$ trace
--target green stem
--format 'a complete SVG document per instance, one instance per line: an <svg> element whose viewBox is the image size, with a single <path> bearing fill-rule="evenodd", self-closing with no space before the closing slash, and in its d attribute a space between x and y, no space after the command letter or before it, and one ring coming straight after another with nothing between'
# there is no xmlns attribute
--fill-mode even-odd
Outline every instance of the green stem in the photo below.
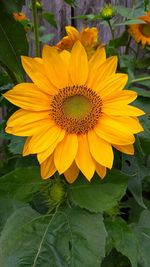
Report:
<svg viewBox="0 0 150 267"><path fill-rule="evenodd" d="M34 34L35 50L35 56L39 57L40 56L40 52L39 37L38 22L38 17L37 13L36 0L31 0L32 6L33 21L34 29Z"/></svg>
<svg viewBox="0 0 150 267"><path fill-rule="evenodd" d="M114 32L112 26L110 22L110 20L107 21L111 32L112 37L113 45L115 44L115 39Z"/></svg>
<svg viewBox="0 0 150 267"><path fill-rule="evenodd" d="M148 77L144 77L132 80L131 83L139 82L143 81L150 80L150 76L146 76Z"/></svg>
<svg viewBox="0 0 150 267"><path fill-rule="evenodd" d="M125 55L127 55L129 51L130 48L131 38L132 40L131 35L128 40L128 42L126 46L125 53Z"/></svg>

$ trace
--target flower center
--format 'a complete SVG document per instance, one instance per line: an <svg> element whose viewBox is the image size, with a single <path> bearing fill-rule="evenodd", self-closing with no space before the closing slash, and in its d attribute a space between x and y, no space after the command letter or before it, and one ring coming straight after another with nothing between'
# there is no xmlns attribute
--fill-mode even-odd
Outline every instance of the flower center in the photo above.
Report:
<svg viewBox="0 0 150 267"><path fill-rule="evenodd" d="M88 98L82 95L72 95L74 96L70 96L64 100L63 105L63 109L66 116L71 118L78 119L84 118L89 112L91 108L91 104Z"/></svg>
<svg viewBox="0 0 150 267"><path fill-rule="evenodd" d="M50 114L52 118L56 123L59 126L63 129L64 129L69 133L84 134L88 132L89 130L93 129L95 125L96 125L101 114L102 102L101 98L93 90L82 85L80 86L76 85L78 86L69 86L59 90L58 94L53 96L50 109Z"/></svg>
<svg viewBox="0 0 150 267"><path fill-rule="evenodd" d="M141 27L142 25L141 30L144 36L149 38L150 36L150 24L142 24Z"/></svg>

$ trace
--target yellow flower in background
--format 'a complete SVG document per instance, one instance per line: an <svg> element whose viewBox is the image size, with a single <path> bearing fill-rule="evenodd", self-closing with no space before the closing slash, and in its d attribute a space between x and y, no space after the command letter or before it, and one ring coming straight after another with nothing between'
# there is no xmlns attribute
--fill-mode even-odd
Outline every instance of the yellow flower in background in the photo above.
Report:
<svg viewBox="0 0 150 267"><path fill-rule="evenodd" d="M21 12L19 13L15 12L14 11L13 16L16 21L20 21L27 20L27 18L25 14L26 13Z"/></svg>
<svg viewBox="0 0 150 267"><path fill-rule="evenodd" d="M128 31L130 35L134 38L137 43L141 43L143 47L146 45L150 45L150 12L147 12L145 16L143 16L139 17L139 19L144 21L146 23L144 24L134 24L129 26L129 30Z"/></svg>
<svg viewBox="0 0 150 267"><path fill-rule="evenodd" d="M49 178L57 171L64 176L70 184L78 177L79 169L90 182L95 170L102 179L106 175L106 168L111 169L113 164L113 147L127 154L134 154L133 144L135 139L133 134L140 132L143 130L136 116L144 115L144 112L137 108L129 105L137 96L136 92L128 90L123 90L128 78L126 74L116 73L117 63L117 57L115 56L106 59L104 48L98 48L92 57L88 60L86 51L80 41L77 41L72 48L71 53L65 50L59 54L56 47L44 46L42 58L32 58L23 56L22 61L23 67L34 83L23 83L19 84L4 94L5 98L17 106L21 108L10 117L7 123L6 132L18 136L26 136L28 137L24 146L23 155L36 154L41 167L41 176L45 179Z"/></svg>
<svg viewBox="0 0 150 267"><path fill-rule="evenodd" d="M92 56L96 49L98 45L98 31L96 27L82 29L80 32L75 28L71 26L67 26L65 27L67 34L67 36L63 37L58 43L56 46L57 47L59 51L66 50L67 50L70 52L72 48L76 41L80 41L84 47L88 55L88 59L89 58Z"/></svg>

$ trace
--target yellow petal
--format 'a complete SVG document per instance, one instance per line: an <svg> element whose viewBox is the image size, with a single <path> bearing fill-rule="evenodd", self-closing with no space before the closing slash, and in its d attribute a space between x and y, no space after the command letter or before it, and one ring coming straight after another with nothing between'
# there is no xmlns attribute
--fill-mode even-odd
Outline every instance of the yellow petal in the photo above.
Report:
<svg viewBox="0 0 150 267"><path fill-rule="evenodd" d="M17 125L19 126L10 127L6 127L5 131L9 133L13 134L17 136L30 136L40 133L44 128L45 130L45 125L51 125L51 120L49 119L44 119L42 120L34 121L31 123L23 124Z"/></svg>
<svg viewBox="0 0 150 267"><path fill-rule="evenodd" d="M67 86L69 83L69 78L67 68L65 63L64 65L64 62L56 49L56 48L45 45L43 49L43 60L47 75L53 85L60 89Z"/></svg>
<svg viewBox="0 0 150 267"><path fill-rule="evenodd" d="M53 154L47 158L41 165L41 170L40 168L41 172L41 175L43 179L47 179L53 175L56 171L56 168L54 164Z"/></svg>
<svg viewBox="0 0 150 267"><path fill-rule="evenodd" d="M128 127L128 125L124 125L124 122L120 120L116 120L118 119L115 117L111 117L105 114L103 114L99 120L99 121L94 130L99 137L103 139L112 144L124 145L131 144L135 142L135 139L132 133Z"/></svg>
<svg viewBox="0 0 150 267"><path fill-rule="evenodd" d="M22 155L25 156L29 155L30 154L29 145L31 138L32 137L28 137L25 142L23 149Z"/></svg>
<svg viewBox="0 0 150 267"><path fill-rule="evenodd" d="M113 145L113 147L122 152L126 154L133 155L134 155L134 146L132 145L121 146L119 145Z"/></svg>
<svg viewBox="0 0 150 267"><path fill-rule="evenodd" d="M78 146L78 140L76 134L66 134L66 135L62 142L58 144L55 150L54 155L54 159L55 165L57 169L60 174L64 173L71 165L75 158L77 152Z"/></svg>
<svg viewBox="0 0 150 267"><path fill-rule="evenodd" d="M97 174L99 175L102 180L106 175L106 167L105 167L101 165L95 161L95 166Z"/></svg>
<svg viewBox="0 0 150 267"><path fill-rule="evenodd" d="M49 115L49 111L40 111L40 112L24 110L25 109L20 109L14 113L13 114L8 120L7 122L7 126L12 127L23 125L34 122L35 121L42 120L40 119L45 119L50 117Z"/></svg>
<svg viewBox="0 0 150 267"><path fill-rule="evenodd" d="M90 82L90 87L94 90L95 87L96 89L96 85L99 84L101 83L99 82L106 80L110 78L110 76L116 72L118 58L117 60L117 57L115 56L108 58L104 63L100 65L100 66L95 73L92 73L93 78L91 84Z"/></svg>
<svg viewBox="0 0 150 267"><path fill-rule="evenodd" d="M120 92L118 92L109 96L105 98L105 101L103 98L103 101L104 105L114 104L118 105L116 104L122 104L120 105L127 104L128 104L134 101L137 97L137 93L133 91L127 90L123 90Z"/></svg>
<svg viewBox="0 0 150 267"><path fill-rule="evenodd" d="M117 74L112 74L107 80L101 81L101 78L96 80L93 84L93 90L97 92L103 100L108 99L106 98L111 97L111 95L115 93L119 93L124 87L127 82L128 76L125 74L115 73Z"/></svg>
<svg viewBox="0 0 150 267"><path fill-rule="evenodd" d="M94 159L100 164L111 169L112 168L113 162L114 157L112 148L110 144L96 135L96 134L92 129L88 134L88 139L89 143L90 151Z"/></svg>
<svg viewBox="0 0 150 267"><path fill-rule="evenodd" d="M71 57L71 53L65 50L62 50L64 51L60 52L59 56L60 54L60 56L64 62L64 64L65 64L67 69L69 70L70 59Z"/></svg>
<svg viewBox="0 0 150 267"><path fill-rule="evenodd" d="M15 105L28 110L34 111L49 110L50 108L50 96L47 95L40 91L38 87L31 83L22 83L17 85L11 90L10 90L3 95L5 98Z"/></svg>
<svg viewBox="0 0 150 267"><path fill-rule="evenodd" d="M138 133L144 131L144 130L140 123L139 124L139 120L135 117L118 116L112 116L111 118L123 124L126 129L127 130L133 133Z"/></svg>
<svg viewBox="0 0 150 267"><path fill-rule="evenodd" d="M80 85L85 84L86 81L88 76L88 63L87 54L84 48L80 42L81 41L77 41L74 45L72 49L71 55L70 66L70 73L72 81L75 85Z"/></svg>
<svg viewBox="0 0 150 267"><path fill-rule="evenodd" d="M28 75L35 84L36 85L43 91L48 94L54 94L57 90L51 83L46 75L44 65L42 59L32 58L24 56L22 56L21 59L22 59L22 63L23 67Z"/></svg>
<svg viewBox="0 0 150 267"><path fill-rule="evenodd" d="M62 134L62 130L60 128L53 124L49 125L46 125L44 129L43 129L37 134L32 137L30 143L30 149L31 153L39 153L45 150L51 146L51 144L55 143L55 142L60 135Z"/></svg>
<svg viewBox="0 0 150 267"><path fill-rule="evenodd" d="M75 162L74 161L67 171L64 172L64 175L66 179L69 183L73 183L77 178L79 174L79 170Z"/></svg>
<svg viewBox="0 0 150 267"><path fill-rule="evenodd" d="M115 104L107 104L109 105L105 104L107 105L102 106L102 112L109 115L115 115L119 116L123 115L128 116L140 116L145 114L146 113L141 110L135 107L127 105Z"/></svg>
<svg viewBox="0 0 150 267"><path fill-rule="evenodd" d="M98 47L96 51L90 59L89 62L89 72L88 79L86 83L89 88L90 88L92 84L95 79L95 75L94 75L98 70L102 64L106 61L106 56L105 49L102 47Z"/></svg>
<svg viewBox="0 0 150 267"><path fill-rule="evenodd" d="M78 151L75 160L78 167L87 179L90 181L94 174L95 168L95 166L92 157L90 153L89 146L87 138L87 135L78 135Z"/></svg>
<svg viewBox="0 0 150 267"><path fill-rule="evenodd" d="M71 26L66 26L65 29L67 33L69 36L69 38L70 36L72 40L75 41L77 40L79 36L79 32L78 31L75 27Z"/></svg>
<svg viewBox="0 0 150 267"><path fill-rule="evenodd" d="M50 144L50 145L46 150L42 152L37 155L38 161L41 163L47 159L45 158L48 158L53 152L56 147L63 139L65 135L65 130L62 130L61 133L55 141L54 139L54 142Z"/></svg>

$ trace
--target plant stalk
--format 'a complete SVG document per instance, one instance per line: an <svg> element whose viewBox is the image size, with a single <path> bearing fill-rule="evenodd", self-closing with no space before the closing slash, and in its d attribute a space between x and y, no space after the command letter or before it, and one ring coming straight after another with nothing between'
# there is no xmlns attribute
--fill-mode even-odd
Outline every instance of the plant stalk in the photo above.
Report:
<svg viewBox="0 0 150 267"><path fill-rule="evenodd" d="M36 0L31 0L32 6L33 23L34 31L34 35L35 51L35 56L40 57L40 52L39 37L38 22L38 17L37 13Z"/></svg>
<svg viewBox="0 0 150 267"><path fill-rule="evenodd" d="M115 44L115 40L114 31L110 22L110 20L107 21L111 32L112 37L113 45Z"/></svg>
<svg viewBox="0 0 150 267"><path fill-rule="evenodd" d="M146 76L148 77L137 78L139 79L134 79L130 82L132 83L139 82L143 81L150 80L150 76Z"/></svg>

